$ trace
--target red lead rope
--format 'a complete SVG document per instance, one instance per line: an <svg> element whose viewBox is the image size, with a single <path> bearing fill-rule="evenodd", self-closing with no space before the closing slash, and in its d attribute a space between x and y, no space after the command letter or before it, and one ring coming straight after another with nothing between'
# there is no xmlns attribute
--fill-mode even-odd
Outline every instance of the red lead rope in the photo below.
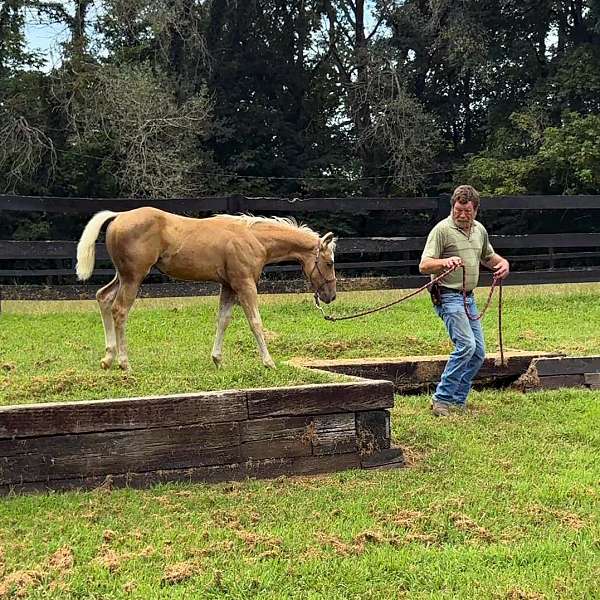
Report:
<svg viewBox="0 0 600 600"><path fill-rule="evenodd" d="M468 309L466 286L466 272L464 266L460 265L463 271L462 280L462 291L465 313L469 320L474 321L481 320L489 308L495 288L498 287L499 291L498 318L498 330L500 361L500 366L505 367L506 363L504 356L502 330L502 280L496 277L494 277L485 306L478 316L473 316ZM428 283L422 286L416 290L390 303L371 309L348 315L342 316L326 315L321 306L319 300L318 296L315 292L314 298L316 307L320 310L325 320L333 322L347 320L364 316L389 308L419 294L433 284L437 283L443 279L449 274L456 270L460 266L456 265L447 269Z"/></svg>

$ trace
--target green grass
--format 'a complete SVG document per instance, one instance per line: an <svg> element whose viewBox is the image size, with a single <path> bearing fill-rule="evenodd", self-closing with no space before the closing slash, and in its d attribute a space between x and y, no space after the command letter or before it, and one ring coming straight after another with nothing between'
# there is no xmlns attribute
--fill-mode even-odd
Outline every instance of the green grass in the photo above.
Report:
<svg viewBox="0 0 600 600"><path fill-rule="evenodd" d="M600 392L579 390L524 394L508 391L474 392L468 413L437 421L429 413L426 396L397 397L393 416L393 437L411 459L409 468L389 471L348 471L334 475L209 485L164 484L145 491L99 489L93 492L16 496L0 499L0 598L62 599L165 598L288 598L541 599L597 599L600 576ZM26 304L4 303L0 326L1 391L4 404L216 388L277 385L318 380L317 375L281 365L289 357L383 356L448 352L445 332L424 299L359 321L330 324L320 320L306 297L262 298L265 324L271 335L270 348L279 368L273 372L262 369L252 339L239 313L226 338L226 365L218 372L209 364L215 300L182 300L143 302L132 314L130 332L132 374L104 373L97 367L103 344L99 317L87 303ZM506 289L506 346L511 348L597 354L600 332L599 285ZM335 311L354 310L395 298L392 293L343 294ZM486 324L489 350L496 350L492 316Z"/></svg>
<svg viewBox="0 0 600 600"><path fill-rule="evenodd" d="M412 460L411 468L388 471L351 471L329 476L211 485L162 485L146 491L121 490L12 497L0 501L0 544L5 578L0 577L0 590L21 591L26 598L330 598L468 598L596 598L600 567L599 479L600 393L572 390L525 395L507 392L475 392L470 413L441 422L428 415L425 396L398 398L393 414L393 434ZM68 560L59 563L56 553L60 550Z"/></svg>
<svg viewBox="0 0 600 600"><path fill-rule="evenodd" d="M79 400L246 387L278 386L329 381L335 377L294 368L283 363L293 357L327 358L442 354L449 353L450 345L441 322L434 314L427 298L420 297L386 311L355 320L333 323L324 321L306 294L273 297L261 296L261 308L271 353L279 368L273 371L264 369L259 360L254 339L239 308L225 337L223 369L215 370L210 357L215 326L216 298L140 301L131 314L128 331L131 372L123 373L116 369L104 373L99 367L104 345L103 330L95 302L33 303L5 302L0 320L0 405L63 400ZM595 353L600 346L600 313L597 304L600 285L508 288L505 293L505 348L586 354ZM348 313L378 305L398 297L401 291L345 293L326 311ZM484 323L489 350L496 350L496 325L493 309Z"/></svg>

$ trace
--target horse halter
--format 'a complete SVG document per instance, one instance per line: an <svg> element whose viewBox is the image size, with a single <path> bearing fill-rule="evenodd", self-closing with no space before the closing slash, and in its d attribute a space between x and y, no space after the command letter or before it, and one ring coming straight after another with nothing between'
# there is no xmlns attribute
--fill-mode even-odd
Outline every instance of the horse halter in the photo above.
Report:
<svg viewBox="0 0 600 600"><path fill-rule="evenodd" d="M314 294L315 296L315 300L318 301L319 291L326 285L335 281L337 281L335 277L328 279L325 276L322 272L319 266L319 261L321 249L321 245L319 240L316 251L316 256L314 264L309 274L307 274L304 268L304 265L302 265L302 269L305 275L312 285L312 276L315 270L316 270L322 279L322 283L318 286L316 286Z"/></svg>

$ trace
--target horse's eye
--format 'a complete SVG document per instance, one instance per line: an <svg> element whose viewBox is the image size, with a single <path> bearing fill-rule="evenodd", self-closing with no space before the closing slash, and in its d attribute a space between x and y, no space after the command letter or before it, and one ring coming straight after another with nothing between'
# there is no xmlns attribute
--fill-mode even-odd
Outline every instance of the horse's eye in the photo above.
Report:
<svg viewBox="0 0 600 600"><path fill-rule="evenodd" d="M326 263L328 267L333 267L334 265L334 263L332 262L328 262Z"/></svg>

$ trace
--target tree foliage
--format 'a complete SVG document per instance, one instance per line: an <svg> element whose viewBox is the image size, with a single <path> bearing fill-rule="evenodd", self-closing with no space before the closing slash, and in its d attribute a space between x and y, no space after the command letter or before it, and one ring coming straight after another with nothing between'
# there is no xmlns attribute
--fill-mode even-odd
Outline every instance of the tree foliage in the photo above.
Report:
<svg viewBox="0 0 600 600"><path fill-rule="evenodd" d="M600 98L600 2L594 0L298 0L6 0L0 4L0 189L30 194L171 196L180 194L239 193L255 195L426 194L449 190L457 182L472 182L488 193L599 193L598 165ZM50 68L26 47L26 26L32 22L60 25L68 35L60 44L61 60Z"/></svg>

